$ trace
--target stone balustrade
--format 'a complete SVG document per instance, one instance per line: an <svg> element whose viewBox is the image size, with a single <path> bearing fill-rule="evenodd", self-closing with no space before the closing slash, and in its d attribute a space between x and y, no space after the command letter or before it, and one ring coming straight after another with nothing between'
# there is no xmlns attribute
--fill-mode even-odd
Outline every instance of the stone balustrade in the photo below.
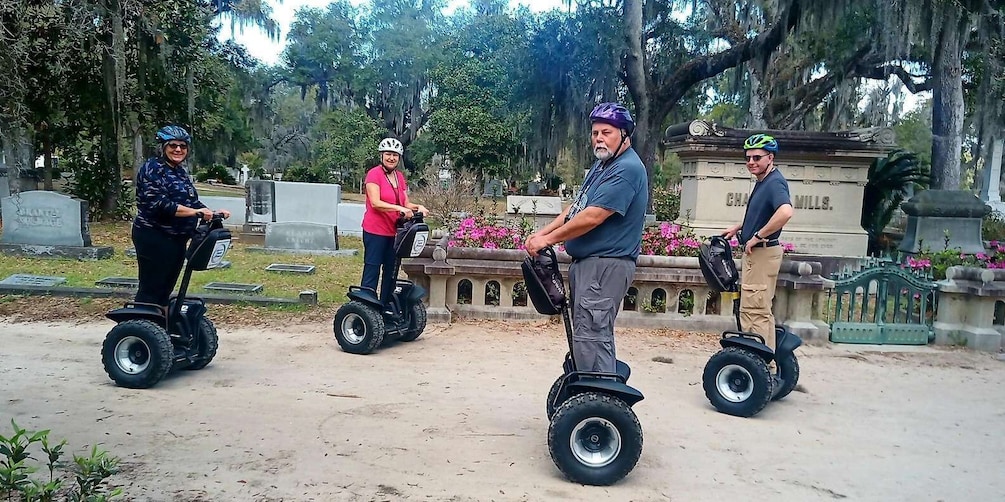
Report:
<svg viewBox="0 0 1005 502"><path fill-rule="evenodd" d="M444 238L435 244L427 246L419 257L404 261L402 268L409 278L427 289L428 314L431 321L447 321L454 315L471 318L522 319L542 318L526 298L520 265L526 256L525 251L515 250L471 248L447 248ZM715 332L736 328L730 296L713 294L700 272L697 257L639 256L635 277L617 320L618 326L676 329ZM819 275L820 265L816 263L784 261L780 273L775 305L776 320L789 326L807 341L825 342L829 332L827 324L821 320L820 295L833 284ZM567 276L570 257L559 252L560 267Z"/></svg>
<svg viewBox="0 0 1005 502"><path fill-rule="evenodd" d="M946 279L937 283L939 292L937 316L934 323L935 343L946 345L962 345L979 350L997 352L1003 348L1002 342L1005 331L1005 270L994 270L971 267L954 266L947 269Z"/></svg>

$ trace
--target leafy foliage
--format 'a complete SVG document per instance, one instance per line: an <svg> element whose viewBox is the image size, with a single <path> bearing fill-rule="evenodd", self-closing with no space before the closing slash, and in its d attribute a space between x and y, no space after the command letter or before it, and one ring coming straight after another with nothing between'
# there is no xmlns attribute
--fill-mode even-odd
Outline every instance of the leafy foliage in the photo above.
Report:
<svg viewBox="0 0 1005 502"><path fill-rule="evenodd" d="M915 154L901 150L895 150L886 157L877 159L871 164L868 173L868 180L864 190L861 223L862 228L868 232L871 240L877 239L891 219L894 212L911 192L912 187L928 188L929 176L919 164Z"/></svg>
<svg viewBox="0 0 1005 502"><path fill-rule="evenodd" d="M0 494L11 500L17 495L23 501L53 502L61 494L67 502L87 501L92 502L106 502L122 495L122 488L108 488L105 480L118 472L119 460L93 445L88 456L73 455L73 463L68 466L61 461L66 440L52 445L49 440L49 430L32 432L19 427L12 418L13 435L9 436L0 435ZM40 468L29 463L35 447L44 455L44 465L48 475L44 481L31 476ZM72 476L75 484L69 485L61 470L68 470L67 476Z"/></svg>

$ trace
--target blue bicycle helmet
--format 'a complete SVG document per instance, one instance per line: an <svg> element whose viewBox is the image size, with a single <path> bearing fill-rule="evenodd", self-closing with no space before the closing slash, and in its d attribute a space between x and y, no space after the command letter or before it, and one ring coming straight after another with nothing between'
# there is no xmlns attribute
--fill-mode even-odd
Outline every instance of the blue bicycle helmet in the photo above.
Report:
<svg viewBox="0 0 1005 502"><path fill-rule="evenodd" d="M174 125L168 125L157 131L156 136L158 143L165 143L172 140L182 141L187 144L191 144L191 136L184 128Z"/></svg>
<svg viewBox="0 0 1005 502"><path fill-rule="evenodd" d="M778 153L778 144L774 137L766 134L754 134L747 138L743 147L744 150L758 149L762 149L771 153Z"/></svg>
<svg viewBox="0 0 1005 502"><path fill-rule="evenodd" d="M626 131L629 136L634 130L636 124L627 108L617 103L608 102L597 105L590 114L590 119L591 123L601 122L609 124Z"/></svg>

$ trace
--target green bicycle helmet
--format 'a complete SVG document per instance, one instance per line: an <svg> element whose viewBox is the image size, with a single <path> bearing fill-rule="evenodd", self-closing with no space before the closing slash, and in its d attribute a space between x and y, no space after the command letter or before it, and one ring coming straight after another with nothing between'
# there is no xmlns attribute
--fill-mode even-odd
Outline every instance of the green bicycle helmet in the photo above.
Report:
<svg viewBox="0 0 1005 502"><path fill-rule="evenodd" d="M743 150L762 149L771 153L778 153L778 144L774 137L766 134L753 134L744 141Z"/></svg>

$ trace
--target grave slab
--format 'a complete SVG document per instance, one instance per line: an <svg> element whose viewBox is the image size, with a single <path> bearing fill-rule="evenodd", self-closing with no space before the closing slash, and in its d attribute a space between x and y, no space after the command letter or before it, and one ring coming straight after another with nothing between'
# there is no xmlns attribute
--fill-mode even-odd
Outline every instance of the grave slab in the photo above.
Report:
<svg viewBox="0 0 1005 502"><path fill-rule="evenodd" d="M138 286L138 279L129 277L106 277L95 282L96 286L125 288L136 289Z"/></svg>
<svg viewBox="0 0 1005 502"><path fill-rule="evenodd" d="M65 277L46 276L42 276L27 274L13 274L0 281L0 284L18 286L56 286L66 282Z"/></svg>
<svg viewBox="0 0 1005 502"><path fill-rule="evenodd" d="M265 285L260 284L231 283L221 282L212 282L205 285L203 289L210 291L228 292L246 294L262 294Z"/></svg>
<svg viewBox="0 0 1005 502"><path fill-rule="evenodd" d="M111 258L114 252L112 247L106 246L95 246L89 247L67 246L36 245L26 244L4 244L0 243L0 252L8 255L38 258L65 258L79 260L99 260Z"/></svg>
<svg viewBox="0 0 1005 502"><path fill-rule="evenodd" d="M312 274L315 272L316 267L312 265L284 264L278 263L272 263L264 269L268 271L287 273Z"/></svg>

